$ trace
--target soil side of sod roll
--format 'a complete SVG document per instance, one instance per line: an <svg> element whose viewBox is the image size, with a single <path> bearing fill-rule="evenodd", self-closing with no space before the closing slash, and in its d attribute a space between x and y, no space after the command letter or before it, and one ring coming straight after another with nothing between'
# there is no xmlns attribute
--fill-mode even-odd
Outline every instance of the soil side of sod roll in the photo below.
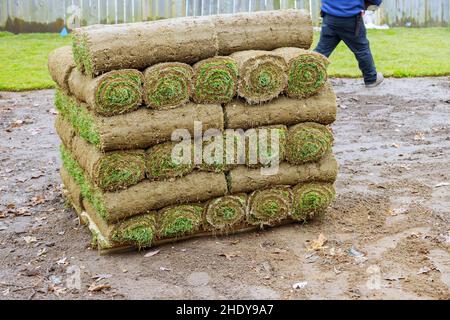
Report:
<svg viewBox="0 0 450 320"><path fill-rule="evenodd" d="M223 112L221 105L202 105L191 103L182 108L167 110L155 110L141 109L127 114L110 117L99 117L89 110L87 105L81 103L57 90L55 106L62 116L72 124L78 134L87 141L93 144L101 151L108 151L138 149L146 149L161 143L171 140L172 134L176 129L187 129L192 136L194 132L194 121L202 122L202 130L215 129L223 130L224 125Z"/></svg>
<svg viewBox="0 0 450 320"><path fill-rule="evenodd" d="M336 96L331 84L327 83L316 95L302 100L289 98L281 96L271 102L256 106L248 105L243 99L236 99L226 105L224 111L226 128L237 129L246 129L263 126L280 124L287 125L294 125L303 122L314 122L326 125L336 122L337 112Z"/></svg>
<svg viewBox="0 0 450 320"><path fill-rule="evenodd" d="M245 166L240 166L230 171L228 175L228 179L229 190L232 194L247 193L257 190L279 185L286 185L290 186L309 181L335 182L337 178L339 168L335 157L331 153L322 158L319 162L313 163L308 163L303 165L297 166L286 163L281 163L277 174L273 175L262 175L260 169L251 169Z"/></svg>
<svg viewBox="0 0 450 320"><path fill-rule="evenodd" d="M146 168L145 161L145 154L144 150L121 151L102 153L92 145L77 135L70 123L60 116L57 116L55 124L56 130L65 147L70 151L73 156L95 185L105 191L115 191L127 188L140 182L145 179Z"/></svg>
<svg viewBox="0 0 450 320"><path fill-rule="evenodd" d="M70 46L66 46L57 49L50 53L48 60L48 69L51 77L56 83L64 92L68 93L70 92L69 85L69 78L72 72L76 67L75 63L73 59L72 50Z"/></svg>
<svg viewBox="0 0 450 320"><path fill-rule="evenodd" d="M296 10L290 9L286 10L264 11L247 13L227 14L212 16L217 34L220 55L229 55L235 52L249 50L271 50L282 47L297 47L307 49L311 47L313 40L313 30L311 17L308 11L304 10Z"/></svg>
<svg viewBox="0 0 450 320"><path fill-rule="evenodd" d="M224 174L200 172L195 172L187 176L175 180L161 181L144 181L126 190L112 193L106 193L102 194L108 214L107 221L114 221L129 216L178 204L194 203L225 195L227 192L227 186Z"/></svg>
<svg viewBox="0 0 450 320"><path fill-rule="evenodd" d="M73 32L73 48L74 58L80 71L91 76L114 70L130 68L141 69L163 62L174 62L193 63L216 55L218 51L216 35L213 31L214 26L209 17L185 17L174 19L169 19L129 24L121 24L99 28L93 27L80 28Z"/></svg>
<svg viewBox="0 0 450 320"><path fill-rule="evenodd" d="M187 17L129 24L123 24L108 26L93 26L76 29L73 33L73 49L74 59L79 70L87 75L94 76L113 70L128 69L143 69L161 62L181 62L190 64L219 55L228 55L234 52L253 49L266 50L272 50L281 47L301 47L307 49L311 46L313 34L311 19L309 13L303 10L278 10L265 12L217 15L205 17Z"/></svg>

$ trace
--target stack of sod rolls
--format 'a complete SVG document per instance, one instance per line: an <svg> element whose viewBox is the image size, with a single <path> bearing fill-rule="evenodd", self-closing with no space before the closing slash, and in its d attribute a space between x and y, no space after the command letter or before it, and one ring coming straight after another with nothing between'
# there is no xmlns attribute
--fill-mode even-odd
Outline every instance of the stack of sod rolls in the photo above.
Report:
<svg viewBox="0 0 450 320"><path fill-rule="evenodd" d="M73 46L57 49L49 56L49 71L57 85L55 102L58 113L55 126L61 140L62 176L65 195L93 235L93 244L103 250L148 247L171 241L200 236L230 234L299 221L304 222L325 211L335 197L334 184L337 177L338 165L332 153L333 136L329 127L336 119L336 98L327 78L328 59L307 50L312 44L312 27L308 12L300 10L276 11L165 20L153 22L111 26L93 26L74 31ZM180 156L189 161L179 161Z"/></svg>

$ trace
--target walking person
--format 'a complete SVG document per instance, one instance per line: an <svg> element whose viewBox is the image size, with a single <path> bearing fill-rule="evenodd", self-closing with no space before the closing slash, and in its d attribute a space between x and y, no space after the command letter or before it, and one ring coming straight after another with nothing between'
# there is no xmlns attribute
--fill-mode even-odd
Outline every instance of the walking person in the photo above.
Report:
<svg viewBox="0 0 450 320"><path fill-rule="evenodd" d="M315 51L329 57L340 42L343 41L354 54L359 63L359 67L363 75L365 84L368 88L377 86L383 82L384 78L382 72L377 72L372 54L363 19L364 13L368 6L373 5L377 6L381 5L382 0L372 0L368 1L360 0L322 0L321 14L323 18L323 22L320 39Z"/></svg>

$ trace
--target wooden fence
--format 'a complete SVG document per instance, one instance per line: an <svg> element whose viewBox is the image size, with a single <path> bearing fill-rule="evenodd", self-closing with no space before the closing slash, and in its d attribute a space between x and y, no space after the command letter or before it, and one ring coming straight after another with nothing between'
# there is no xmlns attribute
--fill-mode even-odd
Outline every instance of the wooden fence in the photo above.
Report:
<svg viewBox="0 0 450 320"><path fill-rule="evenodd" d="M0 29L18 33L27 32L58 32L66 25L72 27L81 25L121 23L128 22L145 21L169 17L210 15L211 14L280 9L285 8L303 8L310 11L315 25L319 24L320 0L0 0ZM392 26L415 26L419 27L434 26L449 26L450 0L385 0L382 9L378 12L376 21L381 24L388 24Z"/></svg>

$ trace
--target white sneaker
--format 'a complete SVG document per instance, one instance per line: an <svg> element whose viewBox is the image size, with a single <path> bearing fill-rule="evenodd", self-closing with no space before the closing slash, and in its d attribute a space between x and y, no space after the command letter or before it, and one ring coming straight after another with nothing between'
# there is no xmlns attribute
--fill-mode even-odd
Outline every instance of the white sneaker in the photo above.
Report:
<svg viewBox="0 0 450 320"><path fill-rule="evenodd" d="M366 88L373 88L378 86L379 85L384 81L384 77L382 73L380 72L377 73L377 78L375 82L371 84L365 84Z"/></svg>

